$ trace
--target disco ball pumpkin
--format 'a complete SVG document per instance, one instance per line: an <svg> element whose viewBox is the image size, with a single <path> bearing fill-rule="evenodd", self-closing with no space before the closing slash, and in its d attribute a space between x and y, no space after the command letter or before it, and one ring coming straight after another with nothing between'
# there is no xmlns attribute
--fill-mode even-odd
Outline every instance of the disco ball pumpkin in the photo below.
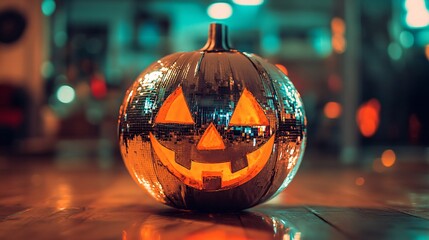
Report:
<svg viewBox="0 0 429 240"><path fill-rule="evenodd" d="M302 158L306 141L306 119L302 102L299 94L286 75L273 65L256 55L237 51L228 46L226 26L219 24L211 24L207 43L202 49L192 52L175 53L158 60L143 71L127 92L120 110L118 127L120 148L126 167L136 183L144 189L154 198L160 202L181 209L216 211L238 210L251 207L268 200L283 190L290 182L296 173Z"/></svg>

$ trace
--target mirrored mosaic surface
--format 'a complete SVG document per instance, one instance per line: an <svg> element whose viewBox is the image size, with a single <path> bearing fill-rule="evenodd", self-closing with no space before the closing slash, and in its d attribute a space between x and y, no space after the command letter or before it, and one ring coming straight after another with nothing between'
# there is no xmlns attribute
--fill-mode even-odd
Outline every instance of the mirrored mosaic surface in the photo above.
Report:
<svg viewBox="0 0 429 240"><path fill-rule="evenodd" d="M256 55L229 49L224 51L203 50L169 55L152 64L141 74L127 92L120 110L118 129L120 148L126 167L135 181L153 197L161 202L174 207L185 209L218 210L232 210L248 208L268 200L284 189L293 178L301 162L306 140L306 120L303 106L299 94L289 79L276 67Z"/></svg>

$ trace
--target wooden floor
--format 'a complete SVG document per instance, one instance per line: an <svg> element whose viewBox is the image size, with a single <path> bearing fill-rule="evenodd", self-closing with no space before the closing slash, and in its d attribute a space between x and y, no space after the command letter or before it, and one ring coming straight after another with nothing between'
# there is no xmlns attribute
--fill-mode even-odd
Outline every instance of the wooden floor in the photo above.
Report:
<svg viewBox="0 0 429 240"><path fill-rule="evenodd" d="M323 157L315 155L305 157L318 159L308 159L286 191L268 203L243 212L222 214L216 213L198 213L178 211L154 202L134 183L118 157L107 158L79 155L58 154L52 157L0 157L0 239L199 239L413 239L420 240L429 239L429 166L423 162L407 161L398 162L391 168L375 172L372 165L350 168L341 167L332 162L325 164Z"/></svg>

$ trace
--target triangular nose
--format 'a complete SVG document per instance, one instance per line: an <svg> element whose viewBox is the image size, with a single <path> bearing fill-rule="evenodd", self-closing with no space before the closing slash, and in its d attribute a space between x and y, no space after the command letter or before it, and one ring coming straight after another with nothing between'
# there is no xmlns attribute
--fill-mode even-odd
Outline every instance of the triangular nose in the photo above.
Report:
<svg viewBox="0 0 429 240"><path fill-rule="evenodd" d="M210 123L209 127L205 131L197 145L197 149L200 150L221 150L225 149L225 146L222 138L213 123Z"/></svg>

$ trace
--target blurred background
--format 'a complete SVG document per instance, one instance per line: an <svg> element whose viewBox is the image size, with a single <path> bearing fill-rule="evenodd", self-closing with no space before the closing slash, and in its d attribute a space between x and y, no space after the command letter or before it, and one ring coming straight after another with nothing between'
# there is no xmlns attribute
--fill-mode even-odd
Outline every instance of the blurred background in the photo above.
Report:
<svg viewBox="0 0 429 240"><path fill-rule="evenodd" d="M376 171L382 171L395 165L395 161L429 161L429 0L387 0L383 1L363 0L226 0L221 2L205 0L174 1L170 0L145 1L131 0L31 0L2 0L0 7L0 156L52 156L69 164L81 161L84 156L92 156L101 166L108 167L121 161L118 153L116 129L118 110L126 90L141 71L151 63L170 53L200 49L206 41L209 22L217 22L228 24L231 42L234 48L263 56L286 73L300 92L304 102L308 121L308 147L304 162L323 162L325 157L344 164L366 164Z"/></svg>

